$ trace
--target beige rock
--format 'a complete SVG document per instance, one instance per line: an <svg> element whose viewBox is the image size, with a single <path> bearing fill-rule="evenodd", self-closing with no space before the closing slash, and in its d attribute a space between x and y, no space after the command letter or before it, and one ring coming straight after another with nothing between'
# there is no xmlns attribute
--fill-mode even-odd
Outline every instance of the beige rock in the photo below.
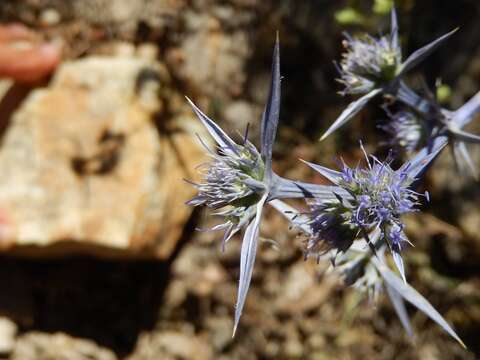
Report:
<svg viewBox="0 0 480 360"><path fill-rule="evenodd" d="M122 58L94 57L64 64L58 71L49 88L34 91L15 114L0 151L0 248L7 249L14 247L16 252L56 254L80 250L108 256L132 254L165 258L171 253L192 210L183 204L193 195L193 189L183 182L181 178L191 177L196 164L203 162L203 152L193 135L199 127L191 112L176 119L160 120L174 124L155 127L154 119L163 119L162 93L168 91L168 76L161 66L134 57ZM173 128L177 130L166 133L156 128Z"/></svg>
<svg viewBox="0 0 480 360"><path fill-rule="evenodd" d="M63 333L48 334L37 332L30 332L19 337L15 346L14 352L10 358L12 360L100 360L116 360L117 358L113 352L105 348L102 348L92 341L84 339L73 338Z"/></svg>
<svg viewBox="0 0 480 360"><path fill-rule="evenodd" d="M190 334L173 331L166 331L153 334L146 333L141 336L137 344L137 349L134 353L128 360L154 359L175 360L188 360L192 359L201 360L206 360L214 358L211 347L204 338Z"/></svg>
<svg viewBox="0 0 480 360"><path fill-rule="evenodd" d="M74 14L95 23L105 23L109 22L111 23L128 21L133 18L136 19L140 17L142 13L142 9L143 1L133 1L111 0L84 0L81 4L76 2L72 3Z"/></svg>
<svg viewBox="0 0 480 360"><path fill-rule="evenodd" d="M321 284L319 284L317 271L320 266L314 262L306 262L301 260L292 266L281 287L281 292L277 297L275 303L275 307L280 313L292 315L299 314L314 310L323 304L330 296L337 283L335 277L330 277L323 279ZM328 267L327 263L324 267Z"/></svg>
<svg viewBox="0 0 480 360"><path fill-rule="evenodd" d="M52 8L46 8L41 12L40 17L40 21L42 25L46 26L50 26L57 25L61 20L61 16L59 12L56 9Z"/></svg>
<svg viewBox="0 0 480 360"><path fill-rule="evenodd" d="M199 14L192 12L185 12L185 19L186 25L191 35L185 37L179 45L168 50L166 56L167 61L177 77L185 81L191 91L204 95L211 96L225 100L232 96L239 96L242 92L246 80L244 70L247 59L251 51L251 46L245 33L241 31L236 31L229 33L223 32L220 22L215 18L206 14Z"/></svg>
<svg viewBox="0 0 480 360"><path fill-rule="evenodd" d="M15 343L15 338L17 334L17 325L12 321L8 318L4 317L0 317L0 354L9 354L13 350Z"/></svg>

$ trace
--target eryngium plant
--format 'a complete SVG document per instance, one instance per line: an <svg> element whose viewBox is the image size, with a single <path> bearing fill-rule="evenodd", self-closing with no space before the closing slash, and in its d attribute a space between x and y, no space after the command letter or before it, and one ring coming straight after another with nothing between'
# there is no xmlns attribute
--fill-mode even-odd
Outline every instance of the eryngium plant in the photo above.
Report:
<svg viewBox="0 0 480 360"><path fill-rule="evenodd" d="M277 195L276 177L272 171L271 156L279 115L280 87L280 70L279 47L277 40L274 50L272 70L272 79L269 97L262 119L262 130L261 153L245 137L241 144L236 144L231 138L188 99L197 116L217 143L218 154L206 146L213 159L207 166L202 183L193 185L198 189L198 194L186 204L197 206L203 205L215 209L223 209L215 214L224 217L225 222L210 230L225 230L222 246L237 232L242 228L246 228L242 244L240 266L240 279L235 314L234 335L242 312L252 275L257 246L261 216L265 203Z"/></svg>
<svg viewBox="0 0 480 360"><path fill-rule="evenodd" d="M272 150L279 118L280 102L280 67L279 44L278 37L273 51L272 76L268 100L263 113L261 123L261 152L244 136L240 144L234 141L212 120L201 111L191 100L187 98L195 113L217 144L217 152L210 148L201 140L212 159L210 163L203 165L203 181L199 183L190 183L198 189L198 194L186 203L195 206L205 206L212 209L217 210L214 214L224 218L224 222L209 230L225 230L221 248L241 229L245 228L241 251L239 285L235 315L234 334L242 312L252 275L258 241L260 223L264 205L275 199L284 198L297 198L307 196L316 196L322 198L329 198L333 196L330 187L318 185L295 182L280 177L272 172Z"/></svg>
<svg viewBox="0 0 480 360"><path fill-rule="evenodd" d="M377 253L375 246L370 240L369 233L379 230L381 241L387 244L398 270L406 283L401 251L409 242L403 230L404 226L400 218L404 214L417 211L416 207L419 203L419 194L410 187L416 179L416 174L427 165L434 156L430 154L420 161L421 168L415 167L408 162L395 171L390 166L389 162L381 162L374 156L368 157L364 151L367 164L366 168L351 168L344 164L340 172L325 168L319 165L308 163L312 168L331 181L340 188L344 189L344 193L338 193L334 200L312 199L307 200L310 210L307 214L311 235L307 245L307 256L314 253L318 257L333 249L345 253L357 238L363 238L369 245L373 253Z"/></svg>
<svg viewBox="0 0 480 360"><path fill-rule="evenodd" d="M392 147L405 148L411 158L396 170L391 167L393 158L383 161L364 152L367 166L351 168L342 162L340 171L332 170L316 164L306 163L313 169L332 182L331 186L312 184L282 178L272 171L272 150L279 118L280 98L280 64L278 35L274 50L269 97L261 120L261 137L260 152L246 136L237 143L188 99L195 113L218 145L212 150L201 140L212 160L203 166L203 181L193 184L199 192L188 204L210 208L225 221L209 230L224 230L222 248L236 233L245 227L240 256L240 278L235 312L234 335L238 325L252 276L263 208L267 203L281 213L307 236L305 258L313 257L318 261L326 259L342 274L345 284L367 294L374 301L384 288L407 333L414 336L403 301L408 301L426 314L463 346L463 342L445 320L428 301L407 283L402 255L409 241L404 231L403 214L419 211L421 197L428 200L428 194L416 193L415 186L432 162L448 144L452 145L457 160L474 172L474 166L464 144L480 142L480 137L461 130L480 110L480 92L457 111L442 109L433 96L421 98L403 82L402 76L455 32L450 32L415 52L403 62L398 37L397 17L393 9L391 16L391 35L376 38L369 36L355 38L348 35L344 44L346 51L339 67L341 82L345 87L343 94L364 94L362 98L349 105L323 137L341 127L375 96L382 94L404 105L405 109L390 115L390 123L383 127L391 137L386 143ZM307 208L299 212L280 199L304 198ZM388 253L390 253L398 275L388 267Z"/></svg>
<svg viewBox="0 0 480 360"><path fill-rule="evenodd" d="M395 79L397 71L401 64L401 50L398 44L398 40L393 34L389 36L383 36L378 39L369 35L359 38L355 38L345 33L346 39L342 42L346 52L342 54L342 60L338 69L340 76L339 82L343 84L345 88L341 92L342 95L351 94L364 94L371 91L385 83L387 84Z"/></svg>
<svg viewBox="0 0 480 360"><path fill-rule="evenodd" d="M363 96L349 105L334 122L321 138L322 140L342 126L358 113L365 105L378 95L382 94L392 98L400 97L399 100L407 103L423 113L430 113L436 105L421 98L410 90L401 79L409 71L417 65L429 55L440 45L457 31L456 29L440 37L412 53L406 60L402 62L402 54L399 42L398 25L396 11L392 8L391 17L391 28L389 36L384 36L378 39L366 33L363 37L352 37L347 34L344 44L346 51L342 56L342 60L339 67L340 79L337 80L346 87L340 93L344 95L349 94L359 94Z"/></svg>
<svg viewBox="0 0 480 360"><path fill-rule="evenodd" d="M389 101L397 101L406 108L397 115L390 117L390 123L383 127L392 136L391 145L402 148L407 153L411 154L413 150L418 150L423 146L431 146L438 138L442 138L441 142L448 138L457 167L463 172L467 170L476 178L478 174L466 147L468 143L480 144L480 137L462 130L472 119L479 105L478 97L474 97L472 102L466 104L457 111L452 111L442 108L432 96L422 97L410 88L403 80L405 74L429 55L458 30L456 29L440 37L411 54L406 60L402 62L402 55L398 32L398 24L396 12L392 8L391 17L391 29L389 35L376 38L367 34L357 37L353 37L347 34L344 46L346 50L338 67L340 75L339 82L345 86L340 94L364 95L349 105L332 124L321 138L322 140L349 121L365 106L374 98L381 94Z"/></svg>

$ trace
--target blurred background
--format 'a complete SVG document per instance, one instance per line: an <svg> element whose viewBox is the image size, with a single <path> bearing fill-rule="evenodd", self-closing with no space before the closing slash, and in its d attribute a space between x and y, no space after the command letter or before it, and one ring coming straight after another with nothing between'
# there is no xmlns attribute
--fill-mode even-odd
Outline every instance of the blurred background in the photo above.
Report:
<svg viewBox="0 0 480 360"><path fill-rule="evenodd" d="M251 137L257 144L261 110L267 96L272 48L277 29L280 33L283 88L281 119L274 154L274 168L282 176L314 182L324 182L298 161L298 157L334 168L340 155L351 165L360 158L358 142L362 138L369 152L386 153L379 145L386 136L377 126L386 116L375 101L349 124L319 144L318 138L352 99L340 97L333 60L340 61L342 33L367 31L375 35L388 31L391 0L341 1L313 0L134 0L1 0L0 5L0 287L0 358L21 360L202 359L470 359L480 358L480 190L476 180L460 177L447 150L428 172L422 187L429 190L432 200L423 206L423 212L406 219L408 236L415 245L405 252L408 280L455 328L469 348L467 352L424 315L408 307L417 338L408 340L389 302L383 298L374 305L367 301L328 270L329 264L303 260L303 240L278 213L267 211L261 237L277 242L262 241L245 310L235 339L231 338L239 265L240 238L233 239L223 254L220 249L221 234L194 231L216 223L202 211L183 205L195 192L181 179L198 179L196 167L207 159L194 134L203 132L183 97L187 95L231 133L243 132L249 122ZM455 110L480 89L480 3L475 0L398 0L398 9L403 53L409 53L457 26L460 31L409 75L409 84L418 89L442 81L437 93L444 106ZM480 127L474 120L470 130L479 134ZM479 150L472 149L476 163L480 164Z"/></svg>

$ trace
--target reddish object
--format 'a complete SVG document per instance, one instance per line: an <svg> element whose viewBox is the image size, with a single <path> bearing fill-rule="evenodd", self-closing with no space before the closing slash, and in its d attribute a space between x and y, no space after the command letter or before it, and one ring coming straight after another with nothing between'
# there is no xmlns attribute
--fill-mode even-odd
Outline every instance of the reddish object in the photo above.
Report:
<svg viewBox="0 0 480 360"><path fill-rule="evenodd" d="M34 83L44 78L52 73L61 60L61 53L60 48L52 44L39 43L36 40L36 35L31 31L22 25L18 24L0 26L0 78L11 78L17 82L28 83ZM26 43L29 46L20 48L17 44L20 42Z"/></svg>

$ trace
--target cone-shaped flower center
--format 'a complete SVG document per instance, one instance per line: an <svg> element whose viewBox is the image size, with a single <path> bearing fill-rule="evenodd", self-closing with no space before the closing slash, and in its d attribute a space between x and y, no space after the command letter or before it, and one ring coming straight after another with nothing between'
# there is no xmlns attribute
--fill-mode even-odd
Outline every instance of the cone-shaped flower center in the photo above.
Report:
<svg viewBox="0 0 480 360"><path fill-rule="evenodd" d="M236 207L247 207L256 203L261 195L258 192L258 188L251 186L248 180L262 181L264 172L264 166L261 156L255 147L250 142L246 141L244 145L237 145L237 153L230 152L226 152L221 149L211 162L206 164L203 182L196 185L199 193L189 203L192 205L204 205L211 208L218 209L229 205Z"/></svg>
<svg viewBox="0 0 480 360"><path fill-rule="evenodd" d="M368 92L380 84L392 81L395 77L398 67L401 62L401 53L399 48L394 47L389 37L382 37L378 39L367 35L365 38L353 38L349 37L343 42L346 52L342 54L342 60L340 64L341 83L345 85L344 93L348 93L355 94Z"/></svg>

